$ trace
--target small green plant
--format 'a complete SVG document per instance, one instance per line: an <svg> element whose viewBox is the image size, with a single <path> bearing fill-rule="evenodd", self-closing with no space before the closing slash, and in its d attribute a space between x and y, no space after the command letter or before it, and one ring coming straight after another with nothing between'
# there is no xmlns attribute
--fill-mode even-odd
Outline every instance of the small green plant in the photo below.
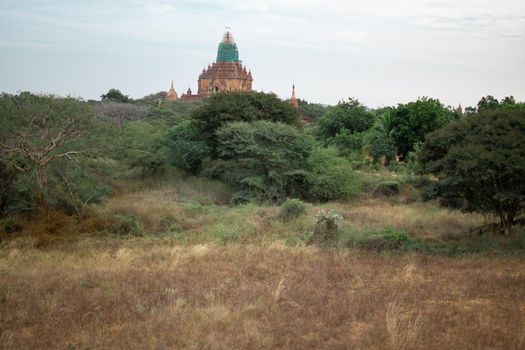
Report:
<svg viewBox="0 0 525 350"><path fill-rule="evenodd" d="M116 214L108 219L107 224L107 230L112 233L116 234L120 236L129 235L137 235L143 232L143 228L142 224L137 216L133 214Z"/></svg>
<svg viewBox="0 0 525 350"><path fill-rule="evenodd" d="M295 219L305 214L306 210L306 206L301 200L297 199L290 198L281 204L279 218L285 222L291 221L289 220Z"/></svg>
<svg viewBox="0 0 525 350"><path fill-rule="evenodd" d="M363 247L380 251L383 250L393 250L402 248L406 244L410 241L410 239L407 233L401 230L398 230L394 228L385 228L375 231L371 231L367 234L366 238L360 241L359 245L364 246Z"/></svg>
<svg viewBox="0 0 525 350"><path fill-rule="evenodd" d="M342 219L342 216L332 209L325 211L323 208L315 217L314 224L315 222L314 237L324 241L335 241L337 234L337 232L340 227Z"/></svg>
<svg viewBox="0 0 525 350"><path fill-rule="evenodd" d="M378 195L387 197L396 195L400 193L400 186L399 182L395 181L383 181L379 183L378 183L374 189L373 194L377 196Z"/></svg>

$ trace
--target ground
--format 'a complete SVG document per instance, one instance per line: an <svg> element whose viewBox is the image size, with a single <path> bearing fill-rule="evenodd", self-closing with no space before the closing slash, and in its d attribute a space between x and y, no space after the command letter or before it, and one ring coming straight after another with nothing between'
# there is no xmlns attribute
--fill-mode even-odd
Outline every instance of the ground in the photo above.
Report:
<svg viewBox="0 0 525 350"><path fill-rule="evenodd" d="M293 248L277 243L265 245L195 245L179 246L168 240L137 239L127 240L84 240L66 248L44 250L24 247L8 249L0 255L1 345L7 349L35 348L48 349L126 348L131 349L298 349L396 348L457 349L478 348L523 349L525 345L525 259L513 257L479 257L449 258L410 254L401 256L367 252L309 247Z"/></svg>
<svg viewBox="0 0 525 350"><path fill-rule="evenodd" d="M59 213L51 213L48 221L24 219L21 232L3 234L0 249L0 348L11 349L114 349L411 349L468 349L472 348L525 349L525 259L522 241L468 233L486 222L487 218L441 208L434 203L415 202L409 192L392 199L363 195L348 201L306 205L306 215L287 222L280 220L278 206L253 204L235 207L224 205L229 190L216 183L191 178L174 185L160 182L127 184L125 190L112 196L77 220ZM331 245L308 241L317 212L334 208L342 217L339 236ZM366 242L379 240L385 227L408 235L409 240L394 249L381 249Z"/></svg>

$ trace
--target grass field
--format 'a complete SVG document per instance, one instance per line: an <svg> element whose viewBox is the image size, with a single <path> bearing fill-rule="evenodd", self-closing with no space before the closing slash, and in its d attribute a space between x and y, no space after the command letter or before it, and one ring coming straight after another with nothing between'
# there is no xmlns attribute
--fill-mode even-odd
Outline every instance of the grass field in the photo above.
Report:
<svg viewBox="0 0 525 350"><path fill-rule="evenodd" d="M13 248L2 250L0 257L0 346L6 349L38 348L75 349L101 348L158 349L302 349L394 348L461 349L474 348L523 349L525 345L525 261L522 257L474 257L452 258L413 254L399 255L336 249L321 249L314 247L291 248L278 243L259 245L229 245L203 244L180 246L167 239L134 238L127 240L109 240L87 239L56 249Z"/></svg>
<svg viewBox="0 0 525 350"><path fill-rule="evenodd" d="M230 189L204 180L190 179L176 185L156 183L130 185L78 219L58 213L50 213L48 218L11 218L21 225L13 232L2 232L0 250L0 349L92 349L330 349L377 348L400 349L465 349L469 348L525 349L525 264L523 231L519 231L511 238L472 233L487 222L487 218L448 210L435 205L402 198L379 198L364 195L345 202L306 205L306 214L287 223L279 218L279 206L250 205L233 207L225 205ZM315 228L314 217L322 209L333 209L343 217L336 238L328 244L308 240ZM395 245L376 244L397 236L405 238Z"/></svg>

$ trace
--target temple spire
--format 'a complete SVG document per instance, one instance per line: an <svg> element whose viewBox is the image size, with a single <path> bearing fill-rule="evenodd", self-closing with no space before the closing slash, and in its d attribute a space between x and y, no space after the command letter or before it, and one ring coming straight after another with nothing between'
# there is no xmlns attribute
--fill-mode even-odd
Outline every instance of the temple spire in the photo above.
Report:
<svg viewBox="0 0 525 350"><path fill-rule="evenodd" d="M297 109L299 108L298 100L297 99L295 93L295 84L293 84L292 87L292 94L290 100L290 104Z"/></svg>
<svg viewBox="0 0 525 350"><path fill-rule="evenodd" d="M171 86L165 98L165 99L170 101L177 100L178 100L178 96L174 88L173 79L171 82Z"/></svg>

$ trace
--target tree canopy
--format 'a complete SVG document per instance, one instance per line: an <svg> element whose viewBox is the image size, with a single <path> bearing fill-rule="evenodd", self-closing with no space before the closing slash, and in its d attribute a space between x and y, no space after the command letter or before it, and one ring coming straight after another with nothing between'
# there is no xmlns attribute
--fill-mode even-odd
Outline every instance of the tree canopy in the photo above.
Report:
<svg viewBox="0 0 525 350"><path fill-rule="evenodd" d="M397 147L397 152L402 159L406 159L409 153L414 150L415 145L424 141L425 135L444 126L454 119L458 119L459 115L449 108L446 108L439 100L425 97L418 100L407 104L401 104L392 112L391 117L392 137Z"/></svg>
<svg viewBox="0 0 525 350"><path fill-rule="evenodd" d="M341 101L334 107L329 109L326 115L319 120L319 133L322 139L326 140L334 137L338 134L345 131L351 134L354 133L363 132L369 129L374 124L374 116L367 108L356 99L350 98L346 101Z"/></svg>
<svg viewBox="0 0 525 350"><path fill-rule="evenodd" d="M524 212L525 204L525 111L497 110L482 113L474 117L455 122L429 135L421 148L421 161L423 171L437 176L439 180L437 188L439 196L465 200L468 204L467 209L482 213L490 213L499 216L502 229L507 233L510 232L515 218Z"/></svg>
<svg viewBox="0 0 525 350"><path fill-rule="evenodd" d="M215 132L222 126L228 123L239 121L246 122L252 122L260 120L264 120L272 122L279 122L287 124L298 124L298 118L297 110L288 103L280 99L276 95L259 92L222 92L214 94L205 100L202 105L192 112L192 123L198 131L202 138L210 144L216 156L215 148L217 144Z"/></svg>
<svg viewBox="0 0 525 350"><path fill-rule="evenodd" d="M132 100L128 95L124 95L120 90L112 88L105 94L101 95L101 100L104 101L121 102L125 103L127 102L131 102Z"/></svg>

